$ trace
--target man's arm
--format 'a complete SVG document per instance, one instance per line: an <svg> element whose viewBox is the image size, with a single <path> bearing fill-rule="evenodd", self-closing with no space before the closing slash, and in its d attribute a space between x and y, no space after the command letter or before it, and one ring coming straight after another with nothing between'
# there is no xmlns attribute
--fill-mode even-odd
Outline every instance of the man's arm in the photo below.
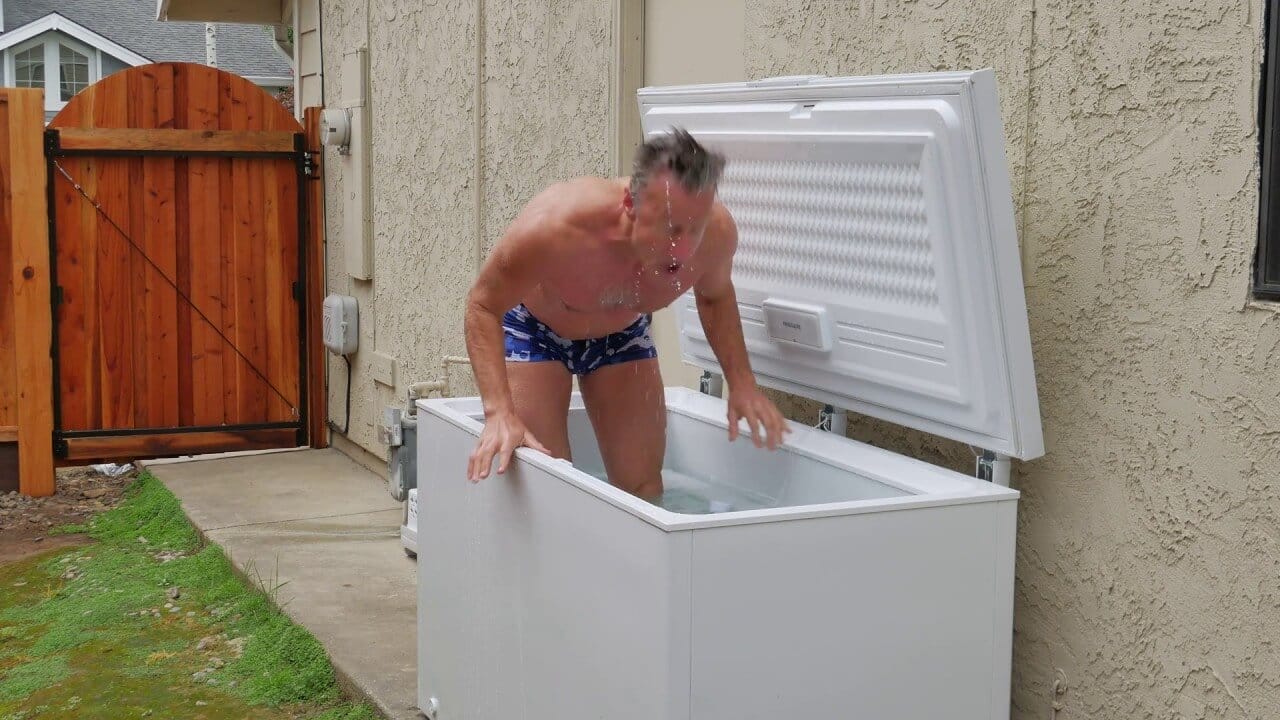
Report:
<svg viewBox="0 0 1280 720"><path fill-rule="evenodd" d="M747 419L756 446L767 444L770 449L775 449L788 429L780 412L757 387L745 345L735 290L731 280L732 260L737 244L736 226L726 212L717 237L707 239L716 243L709 259L710 266L694 286L696 303L701 323L709 343L723 371L729 390L729 440L736 439L739 419ZM761 427L767 430L767 439L762 443Z"/></svg>
<svg viewBox="0 0 1280 720"><path fill-rule="evenodd" d="M701 323L710 345L724 373L724 377L731 390L748 389L755 386L755 379L751 370L742 332L735 290L731 280L732 259L737 243L736 228L730 219L721 237L715 238L717 245L707 270L694 286L696 303Z"/></svg>
<svg viewBox="0 0 1280 720"><path fill-rule="evenodd" d="M526 209L511 225L482 267L466 299L464 326L466 344L486 417L485 428L472 455L469 470L470 479L477 480L487 476L494 456L499 455L499 473L504 472L514 449L522 443L546 451L527 431L516 415L506 372L502 315L518 303L543 275L543 270L555 257L555 232L549 227L546 211Z"/></svg>

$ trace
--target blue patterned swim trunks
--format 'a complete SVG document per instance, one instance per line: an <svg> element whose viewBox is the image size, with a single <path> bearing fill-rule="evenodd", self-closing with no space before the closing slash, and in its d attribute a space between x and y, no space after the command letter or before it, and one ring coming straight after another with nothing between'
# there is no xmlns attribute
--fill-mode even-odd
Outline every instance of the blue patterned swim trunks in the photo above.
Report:
<svg viewBox="0 0 1280 720"><path fill-rule="evenodd" d="M570 340L562 338L535 317L522 303L503 314L506 360L516 362L560 361L573 374L584 375L607 365L657 357L656 349L649 333L651 315L644 315L627 328L603 337L580 340Z"/></svg>

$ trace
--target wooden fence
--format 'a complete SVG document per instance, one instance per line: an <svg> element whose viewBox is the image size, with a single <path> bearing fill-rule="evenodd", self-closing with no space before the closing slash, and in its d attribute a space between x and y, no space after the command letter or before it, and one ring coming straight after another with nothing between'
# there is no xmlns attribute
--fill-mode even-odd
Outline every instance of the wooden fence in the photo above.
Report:
<svg viewBox="0 0 1280 720"><path fill-rule="evenodd" d="M36 496L53 494L55 465L291 444L294 434L311 447L327 446L325 361L320 324L324 287L323 196L320 167L319 108L308 108L303 129L286 116L270 120L276 108L239 118L257 99L242 80L203 66L165 64L128 70L87 90L75 102L86 112L83 126L54 119L55 133L46 136L41 90L0 89L0 388L0 443L17 441L21 493ZM185 128L183 115L158 127L155 101L115 123L92 107L94 90L118 98L129 83L152 82L177 77L177 91L157 86L158 99L194 103L192 88L211 83L235 130L219 128L219 113L191 112L204 129ZM76 322L76 302L102 302L102 292L118 299L102 305L118 316L119 332ZM221 251L182 273L181 250L211 231L225 240ZM207 194L184 190L206 165L214 171L209 222L202 225L185 202L206 202ZM74 279L118 254L122 283ZM289 132L299 133L309 173L291 173L288 156L303 158ZM173 200L158 199L155 184L166 179L180 188ZM115 247L97 246L107 236L135 245ZM57 221L58 245L51 245L51 218ZM129 313L150 318L146 332ZM240 253L243 265L227 264L228 254ZM112 412L93 414L94 398ZM119 179L103 178L117 166L124 169ZM280 337L258 337L263 324ZM296 246L283 244L291 226ZM120 399L103 389L121 385ZM147 154L136 161L121 157L131 153ZM217 403L201 395L218 391ZM281 159L252 160L267 153ZM119 302L134 309L120 315Z"/></svg>
<svg viewBox="0 0 1280 720"><path fill-rule="evenodd" d="M0 374L0 424L16 437L21 474L21 493L42 497L54 493L53 412L50 392L52 381L51 334L52 330L50 268L45 164L43 150L44 109L43 90L2 88L0 94L0 194L4 199L4 215L0 230L6 235L0 246L10 254L2 269L8 272L8 284L0 298L4 298L7 311L0 315L0 356L6 371Z"/></svg>

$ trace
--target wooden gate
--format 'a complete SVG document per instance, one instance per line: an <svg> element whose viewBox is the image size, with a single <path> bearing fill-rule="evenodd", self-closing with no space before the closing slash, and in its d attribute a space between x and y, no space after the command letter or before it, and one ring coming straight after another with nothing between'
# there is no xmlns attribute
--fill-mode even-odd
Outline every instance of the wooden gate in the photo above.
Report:
<svg viewBox="0 0 1280 720"><path fill-rule="evenodd" d="M301 125L273 98L245 79L198 64L167 63L137 67L112 75L78 94L52 121L45 133L53 320L53 451L64 462L114 460L207 452L308 445L308 296L309 257L306 244L308 179L313 168Z"/></svg>

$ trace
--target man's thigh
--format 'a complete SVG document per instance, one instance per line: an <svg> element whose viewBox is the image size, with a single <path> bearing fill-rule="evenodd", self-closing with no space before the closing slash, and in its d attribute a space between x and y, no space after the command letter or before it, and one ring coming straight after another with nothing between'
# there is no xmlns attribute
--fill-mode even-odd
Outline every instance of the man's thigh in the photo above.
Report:
<svg viewBox="0 0 1280 720"><path fill-rule="evenodd" d="M662 492L661 470L665 454L666 420L664 393L657 358L651 358L604 366L580 378L579 383L587 410L593 426L611 484L647 499L653 499Z"/></svg>
<svg viewBox="0 0 1280 720"><path fill-rule="evenodd" d="M572 376L562 363L554 360L517 362L510 361L506 363L508 381L517 415L536 439L558 458L571 459L567 428L567 415L572 386Z"/></svg>

